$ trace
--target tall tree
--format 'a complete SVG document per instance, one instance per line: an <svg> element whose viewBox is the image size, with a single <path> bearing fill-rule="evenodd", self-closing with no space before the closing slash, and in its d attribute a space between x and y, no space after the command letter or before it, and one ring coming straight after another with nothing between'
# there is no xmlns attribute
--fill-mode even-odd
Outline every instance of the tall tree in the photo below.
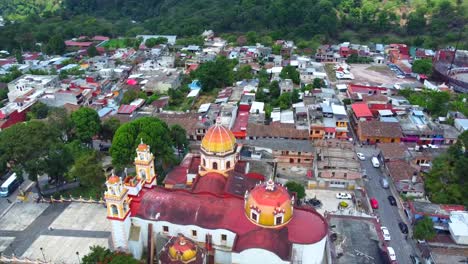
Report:
<svg viewBox="0 0 468 264"><path fill-rule="evenodd" d="M98 55L99 55L99 53L97 49L94 45L92 45L88 48L87 49L87 55L90 57L94 57Z"/></svg>
<svg viewBox="0 0 468 264"><path fill-rule="evenodd" d="M188 146L188 142L186 133L185 129L180 126L176 124L177 125L173 125L170 129L172 141L173 141L175 146L178 150L179 156L182 152L183 154L184 149Z"/></svg>
<svg viewBox="0 0 468 264"><path fill-rule="evenodd" d="M412 71L416 73L424 74L429 76L432 74L433 68L432 61L429 59L418 59L420 60L416 60L413 62Z"/></svg>
<svg viewBox="0 0 468 264"><path fill-rule="evenodd" d="M435 237L436 233L433 226L433 222L431 218L424 216L424 217L418 220L417 221L414 227L414 235L413 233L414 238L421 240L429 240Z"/></svg>
<svg viewBox="0 0 468 264"><path fill-rule="evenodd" d="M299 73L294 66L289 65L285 67L284 66L280 74L280 77L283 79L291 79L295 85L300 83L300 75Z"/></svg>
<svg viewBox="0 0 468 264"><path fill-rule="evenodd" d="M101 134L104 140L111 140L113 137L115 133L120 126L121 125L120 120L114 117L112 117L110 118L105 120L102 125L102 129Z"/></svg>
<svg viewBox="0 0 468 264"><path fill-rule="evenodd" d="M216 88L224 88L225 86L232 85L233 81L233 73L232 68L238 63L230 60L224 57L219 57L214 61L204 63L195 71L191 71L191 77L200 81L202 85L202 90L208 92Z"/></svg>
<svg viewBox="0 0 468 264"><path fill-rule="evenodd" d="M171 164L175 161L174 153L172 148L173 144L170 131L166 123L158 119L150 117L144 117L125 124L119 127L114 136L111 149L112 163L116 166L121 168L125 166L133 163L135 155L135 150L141 140L142 140L151 147L151 149L155 156L158 163Z"/></svg>
<svg viewBox="0 0 468 264"><path fill-rule="evenodd" d="M77 138L81 140L82 142L87 143L91 142L93 136L97 135L100 131L101 127L101 122L98 113L93 109L84 107L72 113L71 117L74 127L74 132Z"/></svg>
<svg viewBox="0 0 468 264"><path fill-rule="evenodd" d="M60 55L63 54L66 48L64 41L64 39L59 35L54 35L53 38L52 36L46 46L46 53L56 55L56 54Z"/></svg>
<svg viewBox="0 0 468 264"><path fill-rule="evenodd" d="M92 151L87 154L80 156L74 163L69 173L69 179L79 179L81 185L88 187L92 187L101 186L105 181L105 177L102 165L96 152Z"/></svg>
<svg viewBox="0 0 468 264"><path fill-rule="evenodd" d="M293 192L297 194L297 199L299 199L299 200L305 197L305 187L301 184L297 182L293 181L288 181L285 186L286 186L289 192L293 193Z"/></svg>
<svg viewBox="0 0 468 264"><path fill-rule="evenodd" d="M73 161L72 155L67 147L62 143L57 143L48 147L48 152L44 160L45 164L44 172L50 177L48 178L54 179L55 183L59 184L65 179L64 175L68 170Z"/></svg>

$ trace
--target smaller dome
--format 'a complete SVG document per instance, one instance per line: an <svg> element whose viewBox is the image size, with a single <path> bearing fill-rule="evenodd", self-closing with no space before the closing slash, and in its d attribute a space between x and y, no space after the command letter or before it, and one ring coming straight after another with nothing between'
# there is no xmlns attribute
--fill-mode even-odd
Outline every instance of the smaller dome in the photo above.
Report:
<svg viewBox="0 0 468 264"><path fill-rule="evenodd" d="M218 153L222 153L234 151L235 149L236 140L232 132L221 124L220 120L218 119L215 125L209 128L202 141L201 145L202 149L208 152Z"/></svg>
<svg viewBox="0 0 468 264"><path fill-rule="evenodd" d="M169 250L169 255L172 261L181 261L184 263L189 263L196 259L197 255L197 246L190 240L185 238L184 236L180 235L174 241L172 245L170 245Z"/></svg>
<svg viewBox="0 0 468 264"><path fill-rule="evenodd" d="M109 182L107 183L114 184L119 183L121 181L120 177L117 177L119 176L113 174L111 177L109 177L107 181Z"/></svg>
<svg viewBox="0 0 468 264"><path fill-rule="evenodd" d="M245 200L246 198L245 209L246 215L252 222L265 227L275 227L282 226L290 221L292 217L294 201L286 188L270 179L253 188L250 193L246 192Z"/></svg>
<svg viewBox="0 0 468 264"><path fill-rule="evenodd" d="M137 151L144 151L149 150L149 146L146 144L144 144L142 138L141 141L137 148Z"/></svg>

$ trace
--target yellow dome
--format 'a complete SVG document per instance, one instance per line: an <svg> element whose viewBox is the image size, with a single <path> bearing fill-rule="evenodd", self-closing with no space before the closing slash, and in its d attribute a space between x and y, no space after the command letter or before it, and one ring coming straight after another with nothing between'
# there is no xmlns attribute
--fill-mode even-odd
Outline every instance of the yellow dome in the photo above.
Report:
<svg viewBox="0 0 468 264"><path fill-rule="evenodd" d="M172 261L181 261L184 263L189 263L195 259L197 255L197 248L195 244L191 241L187 239L183 236L178 236L175 240L173 244L169 247L169 255Z"/></svg>
<svg viewBox="0 0 468 264"><path fill-rule="evenodd" d="M293 212L293 206L294 202L287 189L281 185L274 182L271 179L255 187L250 193L246 193L245 213L249 220L256 224L266 227L277 227L285 225L291 220Z"/></svg>
<svg viewBox="0 0 468 264"><path fill-rule="evenodd" d="M220 124L219 120L215 125L209 128L202 141L201 146L203 150L207 152L218 153L222 153L234 151L235 149L236 140L232 132Z"/></svg>

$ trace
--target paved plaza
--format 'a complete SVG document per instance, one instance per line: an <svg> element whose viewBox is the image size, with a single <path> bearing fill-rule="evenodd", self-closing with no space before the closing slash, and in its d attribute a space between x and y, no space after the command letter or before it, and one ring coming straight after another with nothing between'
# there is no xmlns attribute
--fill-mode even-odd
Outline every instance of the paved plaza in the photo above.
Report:
<svg viewBox="0 0 468 264"><path fill-rule="evenodd" d="M15 255L19 257L26 257L32 259L36 259L45 260L52 263L79 263L79 258L87 254L91 245L97 245L109 247L109 240L111 232L110 224L106 219L106 208L101 204L75 203L59 203L55 204L37 203L27 202L29 203L15 203L0 219L0 252L7 256Z"/></svg>

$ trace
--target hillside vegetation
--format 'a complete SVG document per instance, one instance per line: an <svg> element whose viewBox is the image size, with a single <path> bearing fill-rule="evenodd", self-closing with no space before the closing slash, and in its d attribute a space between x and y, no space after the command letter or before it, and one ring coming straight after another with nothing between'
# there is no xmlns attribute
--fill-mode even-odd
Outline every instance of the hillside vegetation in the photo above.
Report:
<svg viewBox="0 0 468 264"><path fill-rule="evenodd" d="M65 38L81 35L103 34L111 36L132 36L143 33L176 34L180 36L192 36L200 34L204 29L212 29L216 32L238 35L251 31L249 42L255 41L269 43L271 39L286 38L302 42L302 46L308 47L333 40L344 41L405 42L412 44L434 48L441 45L454 44L458 36L459 29L466 25L468 14L468 1L452 0L413 0L410 5L400 0L242 0L235 1L221 0L63 0L60 5L60 0L13 0L0 2L0 10L8 20L20 19L12 26L6 26L0 33L0 48L30 47L35 45L25 42L47 42L51 36L58 35ZM468 45L465 41L461 44Z"/></svg>

